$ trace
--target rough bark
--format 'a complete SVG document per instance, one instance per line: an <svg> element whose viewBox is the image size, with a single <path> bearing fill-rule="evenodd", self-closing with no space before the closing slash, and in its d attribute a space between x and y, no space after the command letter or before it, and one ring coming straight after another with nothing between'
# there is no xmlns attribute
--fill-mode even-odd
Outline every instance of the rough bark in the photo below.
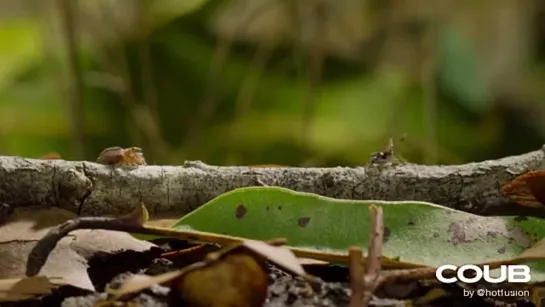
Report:
<svg viewBox="0 0 545 307"><path fill-rule="evenodd" d="M236 188L260 185L280 186L298 191L310 192L326 196L345 199L415 200L426 201L479 214L521 214L543 216L543 210L522 209L509 201L501 192L501 187L517 176L531 170L542 169L545 164L545 148L517 156L482 162L448 166L429 166L410 164L384 166L317 168L256 168L237 166L227 167L211 166L198 161L189 161L181 166L142 166L134 168L107 166L90 162L54 160L39 160L16 157L0 157L0 203L5 203L13 207L33 205L59 206L84 215L116 215L126 213L138 202L144 202L150 213L187 213L219 195Z"/></svg>

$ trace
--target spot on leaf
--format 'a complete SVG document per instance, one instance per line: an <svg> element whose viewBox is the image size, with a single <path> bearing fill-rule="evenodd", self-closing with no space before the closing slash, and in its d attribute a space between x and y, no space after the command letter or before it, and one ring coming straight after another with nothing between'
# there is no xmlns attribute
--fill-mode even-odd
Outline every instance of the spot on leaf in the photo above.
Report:
<svg viewBox="0 0 545 307"><path fill-rule="evenodd" d="M235 214L236 218L240 219L244 217L246 215L247 211L246 207L243 205L238 205L236 208Z"/></svg>
<svg viewBox="0 0 545 307"><path fill-rule="evenodd" d="M303 228L305 228L308 224L310 220L310 218L308 217L303 217L298 219L298 225Z"/></svg>
<svg viewBox="0 0 545 307"><path fill-rule="evenodd" d="M454 245L455 245L466 242L466 236L464 228L458 223L454 222L452 222L449 226L447 232L451 233L451 237L448 241Z"/></svg>

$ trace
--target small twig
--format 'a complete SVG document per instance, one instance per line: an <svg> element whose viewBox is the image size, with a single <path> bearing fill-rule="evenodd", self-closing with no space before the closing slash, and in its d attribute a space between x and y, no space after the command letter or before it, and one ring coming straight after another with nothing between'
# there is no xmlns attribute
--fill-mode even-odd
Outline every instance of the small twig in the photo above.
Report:
<svg viewBox="0 0 545 307"><path fill-rule="evenodd" d="M186 137L186 148L190 150L194 150L200 137L202 127L207 124L209 118L216 108L217 102L217 94L220 83L220 75L229 56L233 42L234 33L230 33L229 36L218 39L214 54L210 66L205 87L204 97L194 118L189 127Z"/></svg>
<svg viewBox="0 0 545 307"><path fill-rule="evenodd" d="M59 5L62 15L63 29L67 48L70 71L71 96L68 102L70 130L73 144L74 144L74 155L79 158L84 158L85 152L84 126L83 106L83 75L81 66L78 59L78 50L76 34L77 26L76 14L77 14L77 0L59 0Z"/></svg>
<svg viewBox="0 0 545 307"><path fill-rule="evenodd" d="M324 34L327 20L326 15L326 4L321 2L317 2L314 7L314 15L312 19L313 29L313 44L309 59L307 66L308 73L307 86L304 103L302 126L302 137L304 142L308 141L310 130L312 123L317 96L317 92L322 78L325 54L325 50ZM297 8L300 12L307 9L306 2L302 6Z"/></svg>
<svg viewBox="0 0 545 307"><path fill-rule="evenodd" d="M371 230L372 232L372 237L369 245L367 258L365 268L365 274L363 277L364 290L363 297L362 306L367 307L372 298L374 292L380 284L380 276L382 252L382 248L384 232L383 221L383 212L382 208L373 205L369 207L373 217Z"/></svg>
<svg viewBox="0 0 545 307"><path fill-rule="evenodd" d="M436 3L438 2L433 2L435 12L435 16L431 16L428 25L428 30L422 41L423 48L428 51L423 53L428 57L422 60L421 67L421 85L425 96L424 103L424 113L426 129L426 137L428 145L424 147L424 162L427 164L433 164L437 163L438 153L437 126L438 108L436 79L437 75L437 56L438 32L442 19L438 10L443 6Z"/></svg>
<svg viewBox="0 0 545 307"><path fill-rule="evenodd" d="M164 253L159 256L162 258L173 259L173 258L188 254L202 252L204 249L207 253L211 250L210 246L215 252L218 248L212 245L208 244L200 244L198 245L189 247L181 250L177 250ZM274 246L282 246L287 244L287 240L283 238L279 238L266 241L264 241L268 244Z"/></svg>
<svg viewBox="0 0 545 307"><path fill-rule="evenodd" d="M156 122L159 122L159 117L157 113L158 104L157 97L157 93L154 75L154 70L152 57L150 49L149 36L150 27L149 26L149 16L144 1L140 0L138 4L139 12L139 34L138 55L141 66L141 83L143 95L143 100L150 110L151 111Z"/></svg>
<svg viewBox="0 0 545 307"><path fill-rule="evenodd" d="M365 270L362 261L363 254L361 248L357 247L353 247L349 249L349 272L351 291L350 303L350 307L359 307L363 306L364 285L363 281L364 271Z"/></svg>
<svg viewBox="0 0 545 307"><path fill-rule="evenodd" d="M239 89L236 105L237 117L241 118L250 110L253 98L261 77L262 76L274 47L265 41L258 46L253 58L251 64Z"/></svg>
<svg viewBox="0 0 545 307"><path fill-rule="evenodd" d="M156 159L159 158L163 160L170 155L170 150L168 144L163 140L160 123L160 117L158 111L158 100L154 68L149 39L149 33L150 29L149 22L149 14L146 10L146 6L143 0L140 0L138 4L139 10L139 38L137 52L141 69L140 75L142 91L142 99L146 108L141 110L147 114L144 118L149 118L146 122L150 126L145 130L149 131L147 137L151 145L152 154ZM139 117L135 114L135 120Z"/></svg>
<svg viewBox="0 0 545 307"><path fill-rule="evenodd" d="M236 117L238 121L234 123L231 135L232 138L230 154L234 156L237 146L237 134L244 128L243 123L243 118L247 115L251 108L251 105L253 100L261 78L265 70L268 61L271 55L273 49L268 42L260 43L255 53L251 64L239 89L238 96L236 102ZM236 163L236 161L228 161L231 163Z"/></svg>

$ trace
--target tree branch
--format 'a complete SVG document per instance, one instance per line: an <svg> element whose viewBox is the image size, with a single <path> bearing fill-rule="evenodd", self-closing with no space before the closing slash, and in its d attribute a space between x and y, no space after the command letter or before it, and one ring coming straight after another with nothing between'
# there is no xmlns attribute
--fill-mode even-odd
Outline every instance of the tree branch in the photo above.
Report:
<svg viewBox="0 0 545 307"><path fill-rule="evenodd" d="M13 207L33 205L59 206L84 215L117 215L128 212L140 201L144 203L151 214L168 212L187 213L219 195L236 188L263 185L276 186L343 199L412 200L427 201L478 214L497 214L545 216L545 210L520 207L509 201L501 192L501 188L517 176L532 170L543 169L545 165L545 148L517 156L469 164L448 166L431 166L408 164L389 166L318 168L258 168L237 166L227 167L210 166L198 161L189 161L181 166L141 166L136 168L114 167L88 162L53 160L39 160L16 157L0 157L0 203L6 203Z"/></svg>

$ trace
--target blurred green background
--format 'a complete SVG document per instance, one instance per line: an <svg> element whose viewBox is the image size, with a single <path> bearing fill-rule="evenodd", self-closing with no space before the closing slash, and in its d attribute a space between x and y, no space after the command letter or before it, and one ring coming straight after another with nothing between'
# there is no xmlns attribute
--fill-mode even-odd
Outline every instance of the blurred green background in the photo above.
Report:
<svg viewBox="0 0 545 307"><path fill-rule="evenodd" d="M70 160L95 159L103 148L111 146L142 146L149 164L179 164L190 158L213 164L273 164L313 166L366 164L371 153L384 149L389 137L405 139L396 143L396 151L412 163L449 164L493 158L535 150L545 141L545 2L537 0L229 0L0 0L0 154L38 157L53 151Z"/></svg>

